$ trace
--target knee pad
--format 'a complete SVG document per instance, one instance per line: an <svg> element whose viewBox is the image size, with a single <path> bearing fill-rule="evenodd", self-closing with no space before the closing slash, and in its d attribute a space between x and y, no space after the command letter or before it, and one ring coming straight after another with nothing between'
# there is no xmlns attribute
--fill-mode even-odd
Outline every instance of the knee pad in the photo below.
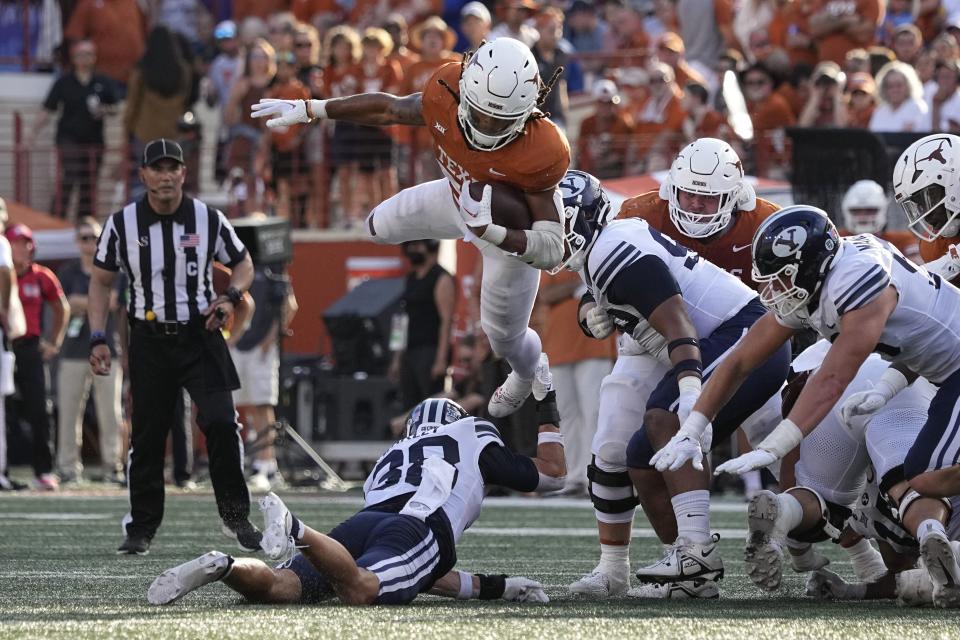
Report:
<svg viewBox="0 0 960 640"><path fill-rule="evenodd" d="M627 446L626 453L627 466L630 468L647 470L653 468L649 462L655 452L647 434L645 426L637 430L631 438Z"/></svg>
<svg viewBox="0 0 960 640"><path fill-rule="evenodd" d="M598 461L597 457L593 456L587 468L588 490L598 520L607 523L621 523L632 522L635 509L638 503L632 482L626 469L613 471L603 469L598 465L603 465L603 461Z"/></svg>
<svg viewBox="0 0 960 640"><path fill-rule="evenodd" d="M815 543L829 540L835 542L839 539L840 534L852 512L849 508L835 503L828 503L816 490L803 486L797 486L786 490L786 494L801 490L807 491L815 495L819 503L820 513L820 520L810 528L797 534L790 534L790 539L798 542Z"/></svg>

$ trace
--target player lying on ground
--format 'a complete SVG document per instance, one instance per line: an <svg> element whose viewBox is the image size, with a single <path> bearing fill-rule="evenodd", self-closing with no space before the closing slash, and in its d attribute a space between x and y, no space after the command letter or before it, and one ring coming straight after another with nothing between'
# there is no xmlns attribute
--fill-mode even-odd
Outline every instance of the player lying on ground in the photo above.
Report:
<svg viewBox="0 0 960 640"><path fill-rule="evenodd" d="M150 586L147 599L154 604L169 604L202 585L220 580L251 601L261 603L313 603L332 596L347 604L408 604L421 592L469 600L473 598L544 602L548 601L539 582L517 577L473 575L455 569L457 540L479 515L486 486L499 485L519 491L550 491L562 488L566 471L555 396L545 355L537 369L534 387L539 427L537 458L518 455L505 446L492 423L470 416L457 404L447 399L429 399L414 408L408 421L406 436L383 455L365 482L365 508L325 535L314 530L292 515L274 494L260 500L265 520L263 549L267 556L282 563L276 569L252 557L236 559L215 551L162 573Z"/></svg>
<svg viewBox="0 0 960 640"><path fill-rule="evenodd" d="M787 208L770 217L758 230L753 243L754 278L765 283L761 298L770 311L754 325L713 374L679 433L656 456L661 463L691 460L700 454L698 438L751 371L803 327L813 328L832 345L819 370L808 381L786 419L752 451L720 466L717 471L738 473L767 466L789 454L824 419L871 352L878 351L896 365L887 369L872 392L859 395L848 411L850 415L870 416L910 383L907 377L923 376L939 387L930 405L927 419L904 460L904 475L910 486L897 505L904 521L910 520L910 506L920 497L942 498L960 494L959 439L954 425L960 391L960 290L907 260L891 245L868 235L840 238L826 212L804 205ZM946 606L960 601L960 570L941 521L930 517L919 524L918 536L925 565L935 575L934 600Z"/></svg>
<svg viewBox="0 0 960 640"><path fill-rule="evenodd" d="M672 545L661 560L636 572L641 582L667 584L698 580L702 583L722 577L723 567L709 524L709 472L700 465L655 470L649 462L654 452L671 438L699 395L701 380L764 312L756 293L735 277L659 232L642 219L610 220L609 202L595 176L570 170L559 187L564 195L567 249L564 267L579 272L590 292L581 305L581 326L590 337L606 337L615 327L637 342L662 341L671 369L662 373L649 396L641 421L627 446L626 461L639 501L663 544ZM727 437L778 392L788 372L790 352L785 344L751 377L738 397L715 423L718 440ZM704 592L715 598L718 589L714 583ZM706 452L711 448L709 435L700 444Z"/></svg>
<svg viewBox="0 0 960 640"><path fill-rule="evenodd" d="M906 506L907 522L902 524L893 505L901 502L909 487L903 476L903 461L922 428L937 387L920 377L872 416L846 416L879 381L888 366L877 354L870 354L829 414L801 443L795 471L796 485L779 494L762 490L748 505L749 533L745 550L747 572L752 581L765 591L774 591L781 585L783 546L789 549L794 570L804 572L822 569L828 562L811 544L831 540L845 549L860 582L873 582L883 576L914 568L919 554L917 539L921 523L931 518L946 526L951 509L940 499L917 496ZM808 376L820 367L831 346L823 339L800 354L791 365L798 374L788 387L783 407L788 415ZM926 539L929 546L942 543L935 537ZM877 540L880 554L867 539Z"/></svg>
<svg viewBox="0 0 960 640"><path fill-rule="evenodd" d="M527 45L509 37L482 44L462 62L442 65L427 81L422 92L400 97L383 93L367 93L326 100L289 100L265 99L252 106L251 117L268 117L267 127L284 127L323 119L342 120L369 126L403 125L426 126L432 139L434 155L445 178L412 185L373 208L364 228L375 243L399 244L409 240L465 238L475 243L482 252L483 266L480 301L480 322L494 352L508 361L513 371L490 399L488 410L493 417L503 417L516 411L529 395L542 344L538 335L528 326L540 279L537 269L554 267L562 258L561 205L556 187L569 165L570 149L563 132L539 110L558 74L543 83L536 60ZM530 218L523 224L502 220L491 207L492 189L488 184L475 199L469 187L472 182L507 184L522 191Z"/></svg>

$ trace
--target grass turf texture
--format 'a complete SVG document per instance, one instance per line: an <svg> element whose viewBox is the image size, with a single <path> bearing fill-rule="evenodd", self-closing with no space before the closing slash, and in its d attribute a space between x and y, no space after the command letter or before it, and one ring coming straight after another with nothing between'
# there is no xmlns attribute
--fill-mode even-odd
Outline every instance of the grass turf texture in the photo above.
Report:
<svg viewBox="0 0 960 640"><path fill-rule="evenodd" d="M567 596L566 585L594 567L597 555L595 537L585 534L594 526L589 503L558 507L488 503L481 518L460 542L458 567L473 572L505 572L542 580L552 600L549 605L523 605L500 602L457 602L423 595L410 607L355 608L329 603L313 606L253 606L221 584L204 587L169 607L149 606L145 597L147 586L160 571L213 549L238 554L235 544L221 535L212 495L168 495L165 522L146 558L114 555L121 538L118 523L127 506L126 498L116 493L109 496L16 496L0 498L0 638L204 638L418 638L524 638L646 638L694 640L723 638L849 640L880 638L919 639L960 638L960 615L953 611L905 609L890 602L854 603L817 602L803 596L802 579L787 570L782 590L774 598L761 593L747 580L742 561L744 513L729 510L713 513L713 528L736 530L720 542L726 568L719 601L583 600ZM357 502L303 494L284 495L290 508L317 529L330 528L355 511ZM649 537L633 540L632 565L659 557L660 543ZM832 569L850 578L850 566L838 550L827 547ZM496 529L538 529L539 535L502 534ZM649 526L639 515L638 527Z"/></svg>

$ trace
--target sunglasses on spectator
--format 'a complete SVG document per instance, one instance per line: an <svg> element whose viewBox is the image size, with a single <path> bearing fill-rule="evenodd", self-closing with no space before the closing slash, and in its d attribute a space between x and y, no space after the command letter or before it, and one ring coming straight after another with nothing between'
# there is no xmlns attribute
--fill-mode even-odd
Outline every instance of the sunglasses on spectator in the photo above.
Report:
<svg viewBox="0 0 960 640"><path fill-rule="evenodd" d="M296 42L294 46L297 48L308 48L312 46L312 43L309 41L303 41L299 42Z"/></svg>
<svg viewBox="0 0 960 640"><path fill-rule="evenodd" d="M77 235L77 239L82 242L91 242L97 240L97 236L92 234Z"/></svg>
<svg viewBox="0 0 960 640"><path fill-rule="evenodd" d="M650 78L650 84L662 84L666 82L665 78L661 77L657 77L655 76Z"/></svg>

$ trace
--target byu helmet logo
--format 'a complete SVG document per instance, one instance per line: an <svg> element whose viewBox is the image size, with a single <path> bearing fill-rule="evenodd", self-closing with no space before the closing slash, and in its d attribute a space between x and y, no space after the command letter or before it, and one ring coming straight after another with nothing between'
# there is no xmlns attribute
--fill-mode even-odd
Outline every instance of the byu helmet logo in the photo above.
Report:
<svg viewBox="0 0 960 640"><path fill-rule="evenodd" d="M772 251L778 257L784 258L796 254L803 246L807 239L807 232L803 227L797 226L793 226L780 231L772 243Z"/></svg>
<svg viewBox="0 0 960 640"><path fill-rule="evenodd" d="M560 190L563 199L566 200L581 194L586 189L588 182L582 175L568 173L563 179L558 186Z"/></svg>

